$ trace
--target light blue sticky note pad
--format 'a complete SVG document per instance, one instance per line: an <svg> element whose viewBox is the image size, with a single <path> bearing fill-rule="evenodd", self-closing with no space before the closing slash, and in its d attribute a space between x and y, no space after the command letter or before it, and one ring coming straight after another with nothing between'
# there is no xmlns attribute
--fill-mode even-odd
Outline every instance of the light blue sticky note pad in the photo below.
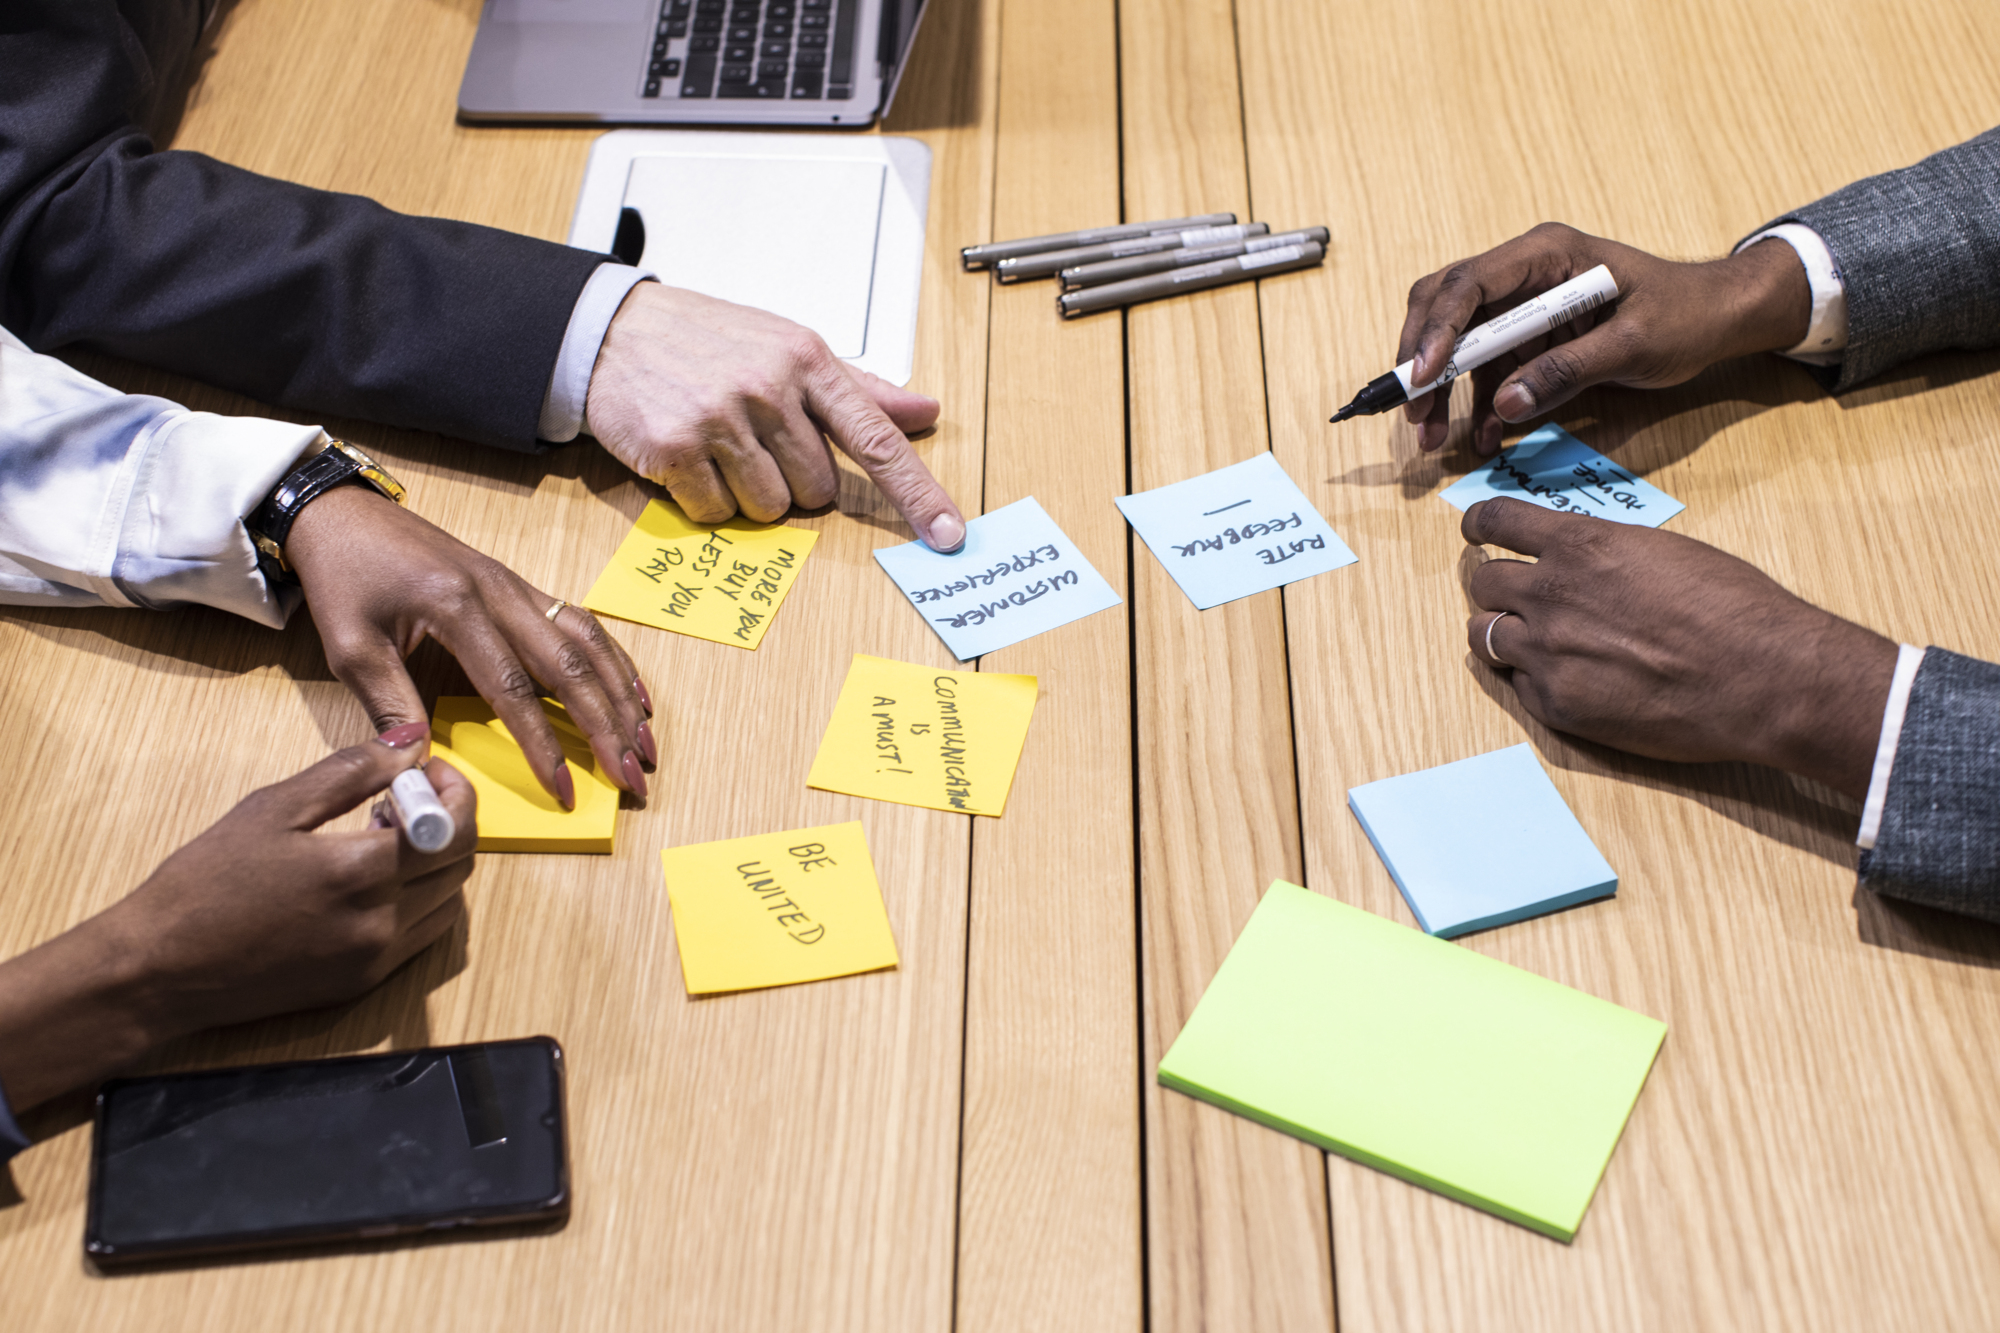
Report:
<svg viewBox="0 0 2000 1333"><path fill-rule="evenodd" d="M964 547L946 556L916 542L875 551L875 558L959 660L966 661L1119 604L1121 599L1031 496L969 521Z"/></svg>
<svg viewBox="0 0 2000 1333"><path fill-rule="evenodd" d="M1126 518L1197 608L1205 609L1350 564L1357 560L1268 451L1250 460L1160 488L1119 498L1116 502Z"/></svg>
<svg viewBox="0 0 2000 1333"><path fill-rule="evenodd" d="M1359 786L1349 791L1349 805L1426 933L1447 938L1514 922L1615 894L1618 880L1540 765L1530 745L1523 744L1441 766Z"/></svg>
<svg viewBox="0 0 2000 1333"><path fill-rule="evenodd" d="M1440 493L1441 497L1463 512L1479 501L1504 496L1523 500L1551 510L1585 513L1624 523L1657 527L1684 510L1685 505L1595 451L1557 425L1540 428Z"/></svg>

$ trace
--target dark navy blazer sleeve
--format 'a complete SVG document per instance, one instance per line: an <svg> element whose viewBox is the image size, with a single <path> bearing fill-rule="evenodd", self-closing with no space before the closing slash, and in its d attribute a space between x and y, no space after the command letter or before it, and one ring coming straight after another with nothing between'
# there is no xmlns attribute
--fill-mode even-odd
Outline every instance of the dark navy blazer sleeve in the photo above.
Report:
<svg viewBox="0 0 2000 1333"><path fill-rule="evenodd" d="M3 1089L0 1089L0 1165L32 1145L14 1118Z"/></svg>
<svg viewBox="0 0 2000 1333"><path fill-rule="evenodd" d="M1813 369L1829 390L1838 393L1916 355L1944 349L1980 349L2000 345L2000 130L1996 128L1906 168L1860 180L1764 226L1794 221L1812 229L1826 242L1842 279L1847 301L1848 343L1840 365Z"/></svg>
<svg viewBox="0 0 2000 1333"><path fill-rule="evenodd" d="M91 348L226 387L268 403L448 434L513 449L534 449L540 411L572 309L589 275L606 257L477 225L397 214L367 199L275 181L188 151L155 151L140 122L193 53L203 21L202 0L6 0L0 7L0 321L34 349Z"/></svg>
<svg viewBox="0 0 2000 1333"><path fill-rule="evenodd" d="M1876 845L1861 855L1860 882L1871 891L2000 922L2000 746L2000 666L1930 647L1914 680L1894 758Z"/></svg>

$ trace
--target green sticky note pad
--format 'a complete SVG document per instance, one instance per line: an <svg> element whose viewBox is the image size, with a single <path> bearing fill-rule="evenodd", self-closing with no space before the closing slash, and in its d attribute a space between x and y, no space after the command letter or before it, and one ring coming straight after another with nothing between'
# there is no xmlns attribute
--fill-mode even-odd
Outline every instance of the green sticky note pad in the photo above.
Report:
<svg viewBox="0 0 2000 1333"><path fill-rule="evenodd" d="M1667 1031L1663 1023L1280 880L1271 886L1158 1069L1160 1083L1558 1239L1572 1240Z"/></svg>

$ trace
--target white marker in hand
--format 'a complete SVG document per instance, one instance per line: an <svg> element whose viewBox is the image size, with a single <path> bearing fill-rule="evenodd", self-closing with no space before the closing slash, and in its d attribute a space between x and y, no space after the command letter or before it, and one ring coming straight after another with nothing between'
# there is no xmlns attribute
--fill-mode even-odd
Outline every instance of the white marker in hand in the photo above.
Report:
<svg viewBox="0 0 2000 1333"><path fill-rule="evenodd" d="M1606 265L1600 265L1471 329L1459 337L1443 371L1428 384L1413 385L1414 361L1407 361L1370 383L1330 420L1337 422L1359 415L1373 415L1417 399L1537 337L1545 335L1617 298L1620 292Z"/></svg>
<svg viewBox="0 0 2000 1333"><path fill-rule="evenodd" d="M390 784L390 794L399 822L412 845L421 852L436 853L451 843L456 833L455 820L438 798L423 768L419 766L401 772Z"/></svg>

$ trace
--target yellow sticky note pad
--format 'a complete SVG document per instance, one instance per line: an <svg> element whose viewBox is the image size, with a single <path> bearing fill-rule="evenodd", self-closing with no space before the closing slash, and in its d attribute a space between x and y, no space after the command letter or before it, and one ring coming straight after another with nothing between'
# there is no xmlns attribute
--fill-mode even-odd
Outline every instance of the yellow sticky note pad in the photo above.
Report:
<svg viewBox="0 0 2000 1333"><path fill-rule="evenodd" d="M585 598L585 607L611 616L749 650L757 649L771 620L793 585L819 533L782 524L758 524L739 517L717 525L692 524L677 508L656 500L649 503Z"/></svg>
<svg viewBox="0 0 2000 1333"><path fill-rule="evenodd" d="M478 852L611 853L620 792L601 772L588 742L559 703L543 699L542 706L554 728L572 773L576 794L576 810L566 812L533 775L519 744L484 699L476 697L440 697L431 725L431 752L465 775L477 792Z"/></svg>
<svg viewBox="0 0 2000 1333"><path fill-rule="evenodd" d="M1003 812L1038 694L1035 676L938 669L856 654L807 779L810 787L934 809L998 816Z"/></svg>
<svg viewBox="0 0 2000 1333"><path fill-rule="evenodd" d="M780 986L894 967L898 957L861 822L855 822L740 838L666 850L661 855L686 987L692 995Z"/></svg>

